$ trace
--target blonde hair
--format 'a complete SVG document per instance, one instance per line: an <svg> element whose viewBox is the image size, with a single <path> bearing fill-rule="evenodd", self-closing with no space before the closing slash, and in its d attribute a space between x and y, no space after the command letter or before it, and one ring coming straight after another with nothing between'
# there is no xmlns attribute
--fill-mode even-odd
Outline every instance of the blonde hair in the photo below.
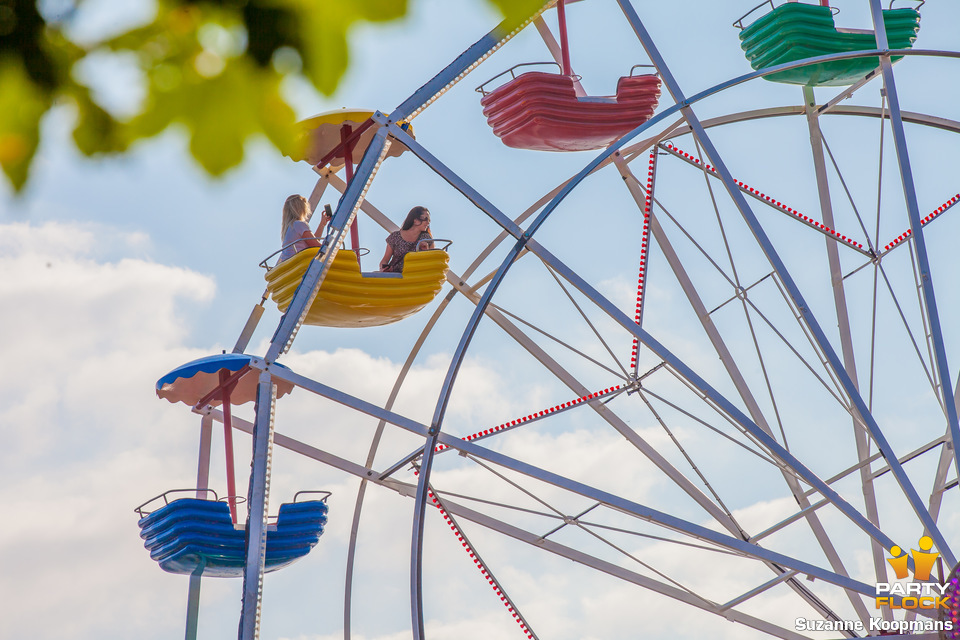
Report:
<svg viewBox="0 0 960 640"><path fill-rule="evenodd" d="M294 221L300 220L307 222L312 214L312 211L309 202L301 195L295 194L288 197L285 202L283 207L281 237L281 242L285 238L287 230Z"/></svg>

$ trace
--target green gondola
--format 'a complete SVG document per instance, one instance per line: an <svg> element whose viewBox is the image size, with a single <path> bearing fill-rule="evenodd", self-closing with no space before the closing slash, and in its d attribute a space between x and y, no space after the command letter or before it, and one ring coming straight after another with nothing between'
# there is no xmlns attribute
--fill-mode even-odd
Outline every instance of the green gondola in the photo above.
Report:
<svg viewBox="0 0 960 640"><path fill-rule="evenodd" d="M875 33L871 30L838 29L835 25L833 12L830 7L794 2L782 4L740 31L741 46L754 71L821 55L877 49ZM768 81L813 86L842 86L856 83L880 65L877 56L811 64L765 76ZM920 12L913 8L896 8L882 11L890 49L910 49L916 39L920 23ZM891 59L895 62L901 58L896 56ZM740 20L734 26L743 26Z"/></svg>

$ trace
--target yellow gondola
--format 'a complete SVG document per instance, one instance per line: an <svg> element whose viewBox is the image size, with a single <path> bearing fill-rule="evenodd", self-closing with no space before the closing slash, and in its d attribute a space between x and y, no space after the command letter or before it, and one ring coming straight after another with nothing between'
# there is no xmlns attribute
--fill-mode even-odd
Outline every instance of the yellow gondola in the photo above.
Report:
<svg viewBox="0 0 960 640"><path fill-rule="evenodd" d="M304 322L312 325L336 327L358 327L386 325L400 320L415 313L432 301L442 287L449 261L446 249L450 241L434 240L446 244L443 248L418 251L406 254L402 273L361 273L356 252L342 249L336 255ZM352 177L352 168L362 157L374 135L375 128L371 127L373 110L344 108L317 115L300 123L301 135L299 142L288 154L295 161L305 161L316 167L330 166L335 171L346 165L348 183ZM266 260L260 264L269 270L265 276L270 296L282 312L286 311L310 263L318 253L319 248L311 248L300 252L270 269ZM394 142L386 156L398 156L407 149L404 145ZM413 130L407 122L399 122L400 126L413 137ZM354 247L358 247L358 238L354 235Z"/></svg>
<svg viewBox="0 0 960 640"><path fill-rule="evenodd" d="M374 110L342 108L313 116L297 124L300 134L296 143L285 154L295 161L304 161L319 168L328 165L339 171L349 159L351 165L358 164L374 136L376 128L370 127ZM396 157L402 154L407 148L403 145L395 142L388 151L385 157ZM412 126L405 121L399 121L398 125L415 138ZM348 157L343 144L347 138L353 138L350 142L351 151Z"/></svg>
<svg viewBox="0 0 960 640"><path fill-rule="evenodd" d="M337 253L304 322L313 325L335 327L358 327L386 325L400 320L415 313L432 301L442 287L448 267L448 252L442 248L406 253L402 274L388 273L361 273L354 251L342 250ZM265 276L270 295L281 311L286 311L303 276L319 249L311 248L300 252L269 270Z"/></svg>

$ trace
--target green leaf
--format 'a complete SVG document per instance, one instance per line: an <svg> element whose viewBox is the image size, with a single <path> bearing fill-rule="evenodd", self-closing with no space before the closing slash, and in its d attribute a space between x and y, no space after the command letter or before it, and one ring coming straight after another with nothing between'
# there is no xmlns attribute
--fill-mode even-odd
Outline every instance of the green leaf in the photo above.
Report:
<svg viewBox="0 0 960 640"><path fill-rule="evenodd" d="M0 166L11 182L15 190L19 191L26 183L31 162L36 152L39 142L41 118L52 104L52 98L50 93L42 89L31 80L20 60L9 56L2 56L0 60L0 87L4 87L0 94Z"/></svg>
<svg viewBox="0 0 960 640"><path fill-rule="evenodd" d="M263 135L281 150L289 149L295 136L293 111L281 95L280 84L297 66L277 63L276 51L294 49L302 62L300 71L322 94L333 95L349 64L349 31L360 21L377 23L401 18L408 13L408 0L158 0L155 20L86 50L67 39L56 25L46 25L30 0L23 0L30 8L15 25L8 42L20 43L0 56L0 165L16 190L22 189L39 142L41 118L56 100L68 96L77 107L78 116L73 138L78 149L86 155L125 152L134 141L152 137L172 126L184 126L190 137L190 151L207 172L218 175L242 162L245 143L252 136ZM73 66L88 54L105 50L136 54L147 83L143 111L126 122L120 122L92 98L90 89L79 84L72 75ZM541 9L543 0L489 0L503 12L507 25L519 25Z"/></svg>
<svg viewBox="0 0 960 640"><path fill-rule="evenodd" d="M504 17L504 30L508 33L539 12L549 3L544 0L489 0L491 4L495 5L501 12Z"/></svg>
<svg viewBox="0 0 960 640"><path fill-rule="evenodd" d="M114 153L126 151L129 145L129 140L123 136L116 120L107 112L92 100L87 90L81 87L73 92L78 113L77 124L73 133L74 140L79 151L88 156L100 153Z"/></svg>
<svg viewBox="0 0 960 640"><path fill-rule="evenodd" d="M354 18L353 13L338 6L322 15L318 12L310 12L303 16L302 28L304 37L308 32L316 35L306 42L302 52L304 73L317 89L326 95L332 95L345 72L349 61L348 44L346 36L347 29Z"/></svg>
<svg viewBox="0 0 960 640"><path fill-rule="evenodd" d="M353 0L350 4L356 8L359 16L368 21L375 22L389 21L401 18L405 16L408 8L406 0Z"/></svg>
<svg viewBox="0 0 960 640"><path fill-rule="evenodd" d="M273 6L282 7L296 17L295 22L299 27L300 54L303 61L303 73L319 91L326 95L333 95L349 64L349 48L348 33L351 27L359 21L380 22L397 19L407 14L407 0L325 0L321 3L314 0L260 0Z"/></svg>
<svg viewBox="0 0 960 640"><path fill-rule="evenodd" d="M151 85L147 105L143 113L124 126L126 138L131 139L149 137L175 123L183 124L189 132L191 153L205 170L214 175L219 175L243 161L245 141L251 136L263 133L279 148L285 148L293 140L295 113L280 95L281 76L271 69L261 69L245 57L228 60L219 72L208 78L199 71L211 72L202 61L196 60L182 69L182 77L173 91L158 85L155 78Z"/></svg>

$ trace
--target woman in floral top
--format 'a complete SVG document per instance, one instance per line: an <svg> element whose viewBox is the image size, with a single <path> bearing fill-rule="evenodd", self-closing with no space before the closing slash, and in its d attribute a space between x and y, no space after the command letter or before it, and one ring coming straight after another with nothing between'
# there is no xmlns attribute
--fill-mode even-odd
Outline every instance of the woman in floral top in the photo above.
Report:
<svg viewBox="0 0 960 640"><path fill-rule="evenodd" d="M415 206L409 212L400 230L391 233L386 240L386 251L380 264L382 272L402 272L404 258L407 253L421 249L433 249L433 241L425 242L433 239L430 229L430 213L424 206Z"/></svg>

